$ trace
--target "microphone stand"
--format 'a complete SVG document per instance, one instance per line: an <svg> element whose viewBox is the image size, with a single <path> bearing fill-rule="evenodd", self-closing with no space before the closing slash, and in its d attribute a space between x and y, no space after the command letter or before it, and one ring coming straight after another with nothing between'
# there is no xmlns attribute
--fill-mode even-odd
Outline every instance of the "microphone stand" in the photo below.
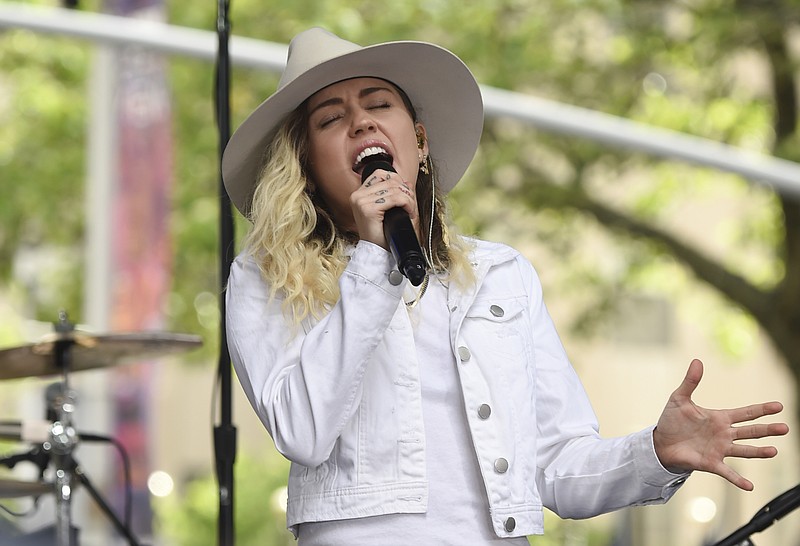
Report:
<svg viewBox="0 0 800 546"><path fill-rule="evenodd" d="M225 293L230 267L233 261L235 244L232 206L221 176L221 159L230 136L230 108L229 103L230 79L229 74L230 58L228 47L230 28L228 13L229 0L218 0L217 29L219 44L216 71L216 106L219 135L219 152L220 166L219 179L220 293L219 301L220 317L220 342L218 364L218 374L220 393L220 421L214 430L215 458L219 492L218 546L232 546L234 542L234 465L236 454L237 432L232 423L232 377L230 357L227 347Z"/></svg>
<svg viewBox="0 0 800 546"><path fill-rule="evenodd" d="M800 485L798 485L783 493L761 508L749 522L712 546L753 546L750 536L767 528L787 514L800 506Z"/></svg>

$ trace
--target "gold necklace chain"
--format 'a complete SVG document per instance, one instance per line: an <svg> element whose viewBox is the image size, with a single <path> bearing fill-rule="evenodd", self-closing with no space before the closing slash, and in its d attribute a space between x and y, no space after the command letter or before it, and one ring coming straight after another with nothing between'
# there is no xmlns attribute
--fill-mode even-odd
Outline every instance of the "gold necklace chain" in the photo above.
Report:
<svg viewBox="0 0 800 546"><path fill-rule="evenodd" d="M414 300L404 303L408 309L413 309L418 303L424 295L427 289L429 283L430 275L426 273L425 277Z"/></svg>

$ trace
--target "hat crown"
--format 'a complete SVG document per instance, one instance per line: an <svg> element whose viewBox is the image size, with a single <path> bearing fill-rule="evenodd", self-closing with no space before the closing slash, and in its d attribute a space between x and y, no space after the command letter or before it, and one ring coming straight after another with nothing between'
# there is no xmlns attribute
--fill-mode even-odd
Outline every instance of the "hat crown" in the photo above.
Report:
<svg viewBox="0 0 800 546"><path fill-rule="evenodd" d="M437 188L445 193L454 187L466 170L479 144L483 118L483 106L479 86L465 64L452 53L441 47L425 42L405 41L389 42L362 47L354 43L344 40L321 28L312 28L297 35L290 43L287 54L287 62L276 91L256 108L233 134L225 149L222 161L223 180L231 200L244 215L248 217L253 193L259 179L265 152L279 127L290 113L316 92L336 82L352 78L367 77L379 78L391 82L406 93L425 127L437 171Z"/></svg>
<svg viewBox="0 0 800 546"><path fill-rule="evenodd" d="M314 27L295 36L289 45L286 66L280 80L278 88L281 89L303 74L315 67L327 61L364 48L357 44L344 40L322 28Z"/></svg>

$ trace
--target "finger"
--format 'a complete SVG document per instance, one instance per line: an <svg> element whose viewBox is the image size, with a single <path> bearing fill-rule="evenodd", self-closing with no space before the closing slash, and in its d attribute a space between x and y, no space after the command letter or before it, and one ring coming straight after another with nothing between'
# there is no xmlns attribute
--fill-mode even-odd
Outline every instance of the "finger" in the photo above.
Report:
<svg viewBox="0 0 800 546"><path fill-rule="evenodd" d="M679 387L673 392L673 396L681 398L691 398L691 396L697 387L703 375L703 365L701 361L695 358L691 363L683 380Z"/></svg>
<svg viewBox="0 0 800 546"><path fill-rule="evenodd" d="M390 171L376 170L366 179L362 183L362 187L371 188L383 182L390 181L397 182L407 188L408 187L404 180L396 173Z"/></svg>
<svg viewBox="0 0 800 546"><path fill-rule="evenodd" d="M392 187L396 188L413 199L414 195L407 183L395 173L381 171L377 171L369 176L357 191L374 190Z"/></svg>
<svg viewBox="0 0 800 546"><path fill-rule="evenodd" d="M376 170L365 180L361 183L363 187L369 188L381 182L388 180L392 178L392 173L388 171L380 170Z"/></svg>
<svg viewBox="0 0 800 546"><path fill-rule="evenodd" d="M366 180L363 181L362 186L366 188L369 188L375 184L379 179L378 175L377 175L373 173L373 174L369 176Z"/></svg>
<svg viewBox="0 0 800 546"><path fill-rule="evenodd" d="M413 198L413 194L407 184L397 176L389 176L392 174L388 172L386 177L375 175L371 175L358 189L353 192L353 200L358 201L364 200L370 202L370 196L385 195L389 191L398 191L408 196Z"/></svg>
<svg viewBox="0 0 800 546"><path fill-rule="evenodd" d="M776 436L782 436L788 433L788 426L784 423L771 423L769 424L756 424L732 428L733 434L733 440L755 439Z"/></svg>
<svg viewBox="0 0 800 546"><path fill-rule="evenodd" d="M752 482L739 474L729 466L723 463L721 463L714 468L710 469L710 472L716 474L725 479L734 485L746 491L752 491L754 486Z"/></svg>
<svg viewBox="0 0 800 546"><path fill-rule="evenodd" d="M727 456L731 457L753 459L766 459L775 457L779 451L773 446L753 446L749 445L733 444Z"/></svg>
<svg viewBox="0 0 800 546"><path fill-rule="evenodd" d="M400 206L404 207L413 203L413 196L409 190L403 186L393 187L380 186L381 189L374 191L370 195L374 202L387 203L393 206Z"/></svg>
<svg viewBox="0 0 800 546"><path fill-rule="evenodd" d="M753 483L749 480L743 477L737 473L731 470L731 476L722 476L724 477L733 484L743 490L748 491L753 491L754 487Z"/></svg>
<svg viewBox="0 0 800 546"><path fill-rule="evenodd" d="M414 193L402 182L396 185L379 184L374 192L370 196L374 203L380 205L381 210L387 210L397 207L404 209L412 220L418 216Z"/></svg>
<svg viewBox="0 0 800 546"><path fill-rule="evenodd" d="M769 402L767 403L755 404L738 408L727 410L728 416L732 423L737 423L757 419L764 416L777 414L783 410L783 405L779 402Z"/></svg>

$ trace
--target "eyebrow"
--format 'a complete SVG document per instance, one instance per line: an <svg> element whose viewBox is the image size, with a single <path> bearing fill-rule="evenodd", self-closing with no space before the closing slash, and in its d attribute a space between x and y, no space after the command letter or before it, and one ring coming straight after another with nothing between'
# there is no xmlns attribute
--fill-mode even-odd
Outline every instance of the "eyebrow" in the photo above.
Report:
<svg viewBox="0 0 800 546"><path fill-rule="evenodd" d="M345 101L340 97L333 97L316 105L308 114L309 118L318 110L328 106L341 104ZM380 91L391 91L390 87L376 86L366 87L360 90L359 95L360 99Z"/></svg>

